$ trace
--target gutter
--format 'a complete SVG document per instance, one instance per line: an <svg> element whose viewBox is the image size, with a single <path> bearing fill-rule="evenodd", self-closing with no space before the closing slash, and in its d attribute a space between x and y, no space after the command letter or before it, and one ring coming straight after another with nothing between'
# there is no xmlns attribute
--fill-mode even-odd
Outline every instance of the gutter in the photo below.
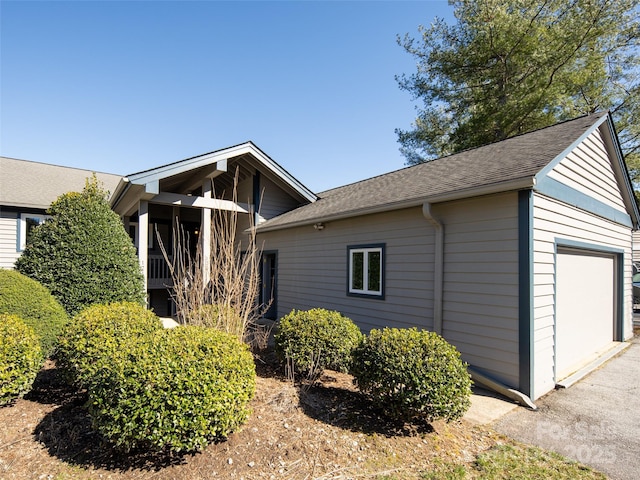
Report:
<svg viewBox="0 0 640 480"><path fill-rule="evenodd" d="M442 335L443 301L443 284L444 262L444 225L432 214L432 204L426 201L422 207L423 216L431 223L435 230L435 248L434 271L434 296L433 319L433 331L439 335Z"/></svg>

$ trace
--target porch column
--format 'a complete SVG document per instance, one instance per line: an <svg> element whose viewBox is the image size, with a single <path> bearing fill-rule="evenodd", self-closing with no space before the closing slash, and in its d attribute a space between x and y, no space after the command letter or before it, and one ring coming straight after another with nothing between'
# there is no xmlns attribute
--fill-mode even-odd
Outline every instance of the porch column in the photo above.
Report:
<svg viewBox="0 0 640 480"><path fill-rule="evenodd" d="M201 241L202 257L203 261L202 265L203 269L203 281L204 285L208 284L210 279L211 257L211 234L212 220L211 216L212 212L210 208L202 208L201 215ZM206 178L203 182L202 187L202 196L206 198L212 198L212 182L210 178Z"/></svg>
<svg viewBox="0 0 640 480"><path fill-rule="evenodd" d="M148 261L148 247L149 225L148 201L144 200L140 200L138 206L139 225L138 240L138 255L140 267L143 278L143 282L145 294L145 299L147 299L148 275L148 271L147 267Z"/></svg>

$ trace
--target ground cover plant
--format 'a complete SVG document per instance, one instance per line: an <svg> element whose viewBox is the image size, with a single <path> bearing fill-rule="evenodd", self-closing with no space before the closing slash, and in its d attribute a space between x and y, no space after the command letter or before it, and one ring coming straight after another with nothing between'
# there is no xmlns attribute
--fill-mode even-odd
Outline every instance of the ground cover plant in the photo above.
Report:
<svg viewBox="0 0 640 480"><path fill-rule="evenodd" d="M52 354L55 348L58 336L63 328L69 321L68 315L60 304L42 284L14 270L0 269L0 313L6 313L16 315L22 318L25 323L32 328L39 339L42 352L46 357Z"/></svg>

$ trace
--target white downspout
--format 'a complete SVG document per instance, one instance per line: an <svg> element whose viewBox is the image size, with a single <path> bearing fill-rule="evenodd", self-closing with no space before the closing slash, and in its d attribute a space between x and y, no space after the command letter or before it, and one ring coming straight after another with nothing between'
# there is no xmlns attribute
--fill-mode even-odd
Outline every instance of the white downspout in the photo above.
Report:
<svg viewBox="0 0 640 480"><path fill-rule="evenodd" d="M479 384L515 401L515 402L532 410L537 410L537 407L534 403L528 396L521 392L511 388L484 375L479 372L472 367L468 367L468 370L474 383Z"/></svg>
<svg viewBox="0 0 640 480"><path fill-rule="evenodd" d="M429 202L425 202L422 208L423 216L431 223L435 230L435 248L434 271L434 299L433 322L433 329L438 335L442 335L443 303L443 284L444 262L444 225L432 214L432 206Z"/></svg>

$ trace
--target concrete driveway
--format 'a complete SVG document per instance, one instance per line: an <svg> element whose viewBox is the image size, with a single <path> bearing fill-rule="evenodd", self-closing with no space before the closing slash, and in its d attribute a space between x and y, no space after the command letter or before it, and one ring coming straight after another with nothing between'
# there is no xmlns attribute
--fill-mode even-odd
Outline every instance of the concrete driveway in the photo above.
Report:
<svg viewBox="0 0 640 480"><path fill-rule="evenodd" d="M606 474L612 479L633 480L640 478L640 337L635 337L630 347L568 389L558 390L537 401L538 412L519 407L506 414L492 424L495 430L519 441L554 451L592 467Z"/></svg>

